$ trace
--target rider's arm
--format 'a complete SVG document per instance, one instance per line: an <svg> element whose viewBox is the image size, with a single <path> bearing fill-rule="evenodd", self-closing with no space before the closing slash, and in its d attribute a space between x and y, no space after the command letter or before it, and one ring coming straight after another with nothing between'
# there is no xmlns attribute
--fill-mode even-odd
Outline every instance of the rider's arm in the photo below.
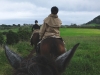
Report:
<svg viewBox="0 0 100 75"><path fill-rule="evenodd" d="M44 23L41 27L39 32L40 38L38 39L42 39L44 35L46 28L46 24Z"/></svg>
<svg viewBox="0 0 100 75"><path fill-rule="evenodd" d="M32 27L32 33L34 29L34 24Z"/></svg>
<svg viewBox="0 0 100 75"><path fill-rule="evenodd" d="M32 29L32 33L36 28L36 25L33 25Z"/></svg>

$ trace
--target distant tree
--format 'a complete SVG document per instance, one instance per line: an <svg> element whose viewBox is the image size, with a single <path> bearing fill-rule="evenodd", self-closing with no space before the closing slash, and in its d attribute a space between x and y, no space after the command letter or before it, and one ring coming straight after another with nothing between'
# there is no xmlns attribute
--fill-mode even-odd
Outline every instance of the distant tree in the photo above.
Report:
<svg viewBox="0 0 100 75"><path fill-rule="evenodd" d="M14 27L16 27L16 24L13 24Z"/></svg>
<svg viewBox="0 0 100 75"><path fill-rule="evenodd" d="M18 27L20 27L20 24L18 24Z"/></svg>
<svg viewBox="0 0 100 75"><path fill-rule="evenodd" d="M74 24L71 24L71 26L76 27L78 25Z"/></svg>

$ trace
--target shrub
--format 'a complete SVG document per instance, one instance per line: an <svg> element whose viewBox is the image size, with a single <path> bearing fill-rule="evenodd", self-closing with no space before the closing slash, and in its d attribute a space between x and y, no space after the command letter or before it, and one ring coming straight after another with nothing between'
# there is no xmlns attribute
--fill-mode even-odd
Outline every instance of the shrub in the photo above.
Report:
<svg viewBox="0 0 100 75"><path fill-rule="evenodd" d="M19 39L18 34L10 30L10 32L9 30L6 36L7 44L12 44L20 42L19 41Z"/></svg>
<svg viewBox="0 0 100 75"><path fill-rule="evenodd" d="M2 33L0 33L0 44L1 46L4 42L4 37Z"/></svg>
<svg viewBox="0 0 100 75"><path fill-rule="evenodd" d="M31 33L30 31L25 28L24 30L24 28L20 28L18 32L19 39L22 41L28 41L30 39Z"/></svg>

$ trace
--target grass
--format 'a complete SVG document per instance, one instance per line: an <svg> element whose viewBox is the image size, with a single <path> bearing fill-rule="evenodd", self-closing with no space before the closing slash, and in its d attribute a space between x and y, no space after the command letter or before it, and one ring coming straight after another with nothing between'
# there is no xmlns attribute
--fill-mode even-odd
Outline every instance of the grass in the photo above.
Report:
<svg viewBox="0 0 100 75"><path fill-rule="evenodd" d="M26 57L30 52L33 48L34 47L30 46L29 42L19 42L18 44L10 45L8 45L9 48L18 54L23 57ZM0 75L11 75L13 70L13 69L10 65L5 55L5 54L4 50L2 46L0 46Z"/></svg>
<svg viewBox="0 0 100 75"><path fill-rule="evenodd" d="M92 29L78 28L61 28L60 30L61 32L61 36L100 36L100 29Z"/></svg>
<svg viewBox="0 0 100 75"><path fill-rule="evenodd" d="M67 36L69 37L64 37L65 43L66 43L66 47L68 50L77 43L79 42L80 44L77 50L70 63L68 67L64 73L63 75L99 75L100 73L100 67L98 66L100 66L99 62L100 64L100 41L99 43L100 39L99 36L91 36L93 37L89 36L83 36L85 37L80 36L82 37L78 36L73 36L75 37L71 36Z"/></svg>
<svg viewBox="0 0 100 75"><path fill-rule="evenodd" d="M82 29L78 28L80 29L76 28L61 28L60 31L61 31L61 35L64 41L65 41L65 45L67 49L68 50L72 48L76 43L80 43L80 44L73 57L70 62L69 66L68 66L63 74L64 75L100 75L100 30L98 29ZM0 50L0 75L12 75L12 68L9 64L9 62L8 62L6 57L5 56L4 51L1 45ZM13 45L9 45L10 48L24 57L27 56L32 48L29 44L29 42L20 42L20 43Z"/></svg>
<svg viewBox="0 0 100 75"><path fill-rule="evenodd" d="M11 71L10 74L9 73L8 71L11 70L12 67L9 65L5 55L4 51L2 47L0 47L0 75L7 75L8 74L9 75L11 74ZM4 73L8 73L6 74Z"/></svg>
<svg viewBox="0 0 100 75"><path fill-rule="evenodd" d="M100 29L85 29L69 28L62 28L61 31L61 35L63 38L66 44L65 45L67 49L68 50L77 43L81 43L80 44L77 50L70 63L67 69L66 70L63 75L99 75L100 73Z"/></svg>

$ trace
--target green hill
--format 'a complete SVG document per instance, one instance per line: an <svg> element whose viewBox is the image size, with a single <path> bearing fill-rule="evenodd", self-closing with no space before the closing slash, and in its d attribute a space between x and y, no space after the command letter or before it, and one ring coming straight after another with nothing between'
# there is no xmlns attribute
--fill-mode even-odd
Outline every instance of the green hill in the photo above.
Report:
<svg viewBox="0 0 100 75"><path fill-rule="evenodd" d="M86 23L86 25L92 25L90 26L96 25L100 25L100 15L96 17L92 20Z"/></svg>

